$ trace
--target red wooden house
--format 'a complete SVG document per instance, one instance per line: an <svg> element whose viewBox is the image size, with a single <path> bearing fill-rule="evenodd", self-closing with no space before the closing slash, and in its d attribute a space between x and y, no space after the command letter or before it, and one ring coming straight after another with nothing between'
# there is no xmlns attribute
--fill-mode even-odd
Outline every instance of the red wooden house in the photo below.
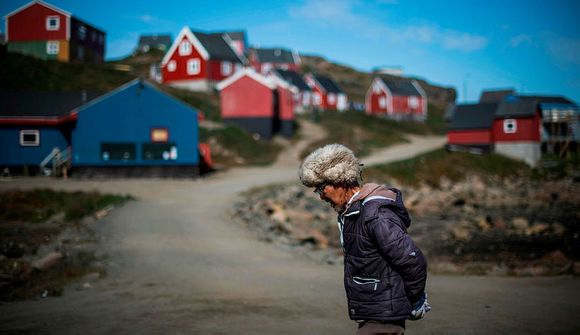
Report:
<svg viewBox="0 0 580 335"><path fill-rule="evenodd" d="M298 54L287 49L275 48L266 49L264 48L253 48L248 50L248 58L251 66L258 72L265 75L272 69L277 68L284 70L289 70L298 71L300 66L300 58Z"/></svg>
<svg viewBox="0 0 580 335"><path fill-rule="evenodd" d="M402 78L389 78L385 76L379 76L374 78L367 92L365 102L366 113L370 115L378 115L400 120L407 119L405 120L424 121L427 117L427 109L428 101L427 96L424 91L416 81Z"/></svg>
<svg viewBox="0 0 580 335"><path fill-rule="evenodd" d="M303 113L307 111L311 106L312 102L312 90L304 80L301 74L295 71L278 69L273 69L269 74L276 76L292 85L296 88L294 95L294 101L295 111L298 113Z"/></svg>
<svg viewBox="0 0 580 335"><path fill-rule="evenodd" d="M218 84L217 88L220 92L220 100L221 116L224 122L234 124L252 133L256 133L265 138L271 138L274 134L279 133L288 137L292 136L294 128L294 109L293 94L296 90L293 86L277 77L266 77L249 68L244 68Z"/></svg>
<svg viewBox="0 0 580 335"><path fill-rule="evenodd" d="M43 59L51 59L65 62L74 61L83 61L97 63L103 62L105 50L105 33L101 30L78 19L70 13L42 1L33 1L6 15L6 39L8 51L32 56Z"/></svg>
<svg viewBox="0 0 580 335"><path fill-rule="evenodd" d="M495 114L498 104L496 103L481 103L477 104L467 104L455 106L452 119L447 132L447 150L460 151L464 150L479 153L492 151L494 142L493 140L492 127L494 120Z"/></svg>
<svg viewBox="0 0 580 335"><path fill-rule="evenodd" d="M348 107L348 100L347 96L337 84L330 78L325 76L310 73L305 75L305 80L312 90L312 107L322 110L332 110L345 111Z"/></svg>
<svg viewBox="0 0 580 335"><path fill-rule="evenodd" d="M231 39L222 33L215 33L211 34L193 31L188 27L184 27L181 31L164 57L161 64L162 82L172 86L184 88L196 91L209 91L213 89L216 83L230 76L237 70L241 68L246 60L242 55L237 53Z"/></svg>

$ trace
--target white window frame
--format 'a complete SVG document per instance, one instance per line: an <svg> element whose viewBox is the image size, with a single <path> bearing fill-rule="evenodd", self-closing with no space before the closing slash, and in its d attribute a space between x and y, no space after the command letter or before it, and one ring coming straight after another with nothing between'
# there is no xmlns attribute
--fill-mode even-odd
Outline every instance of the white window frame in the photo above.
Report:
<svg viewBox="0 0 580 335"><path fill-rule="evenodd" d="M229 76L232 72L232 63L228 61L224 61L222 62L221 63L221 71L222 75L227 76Z"/></svg>
<svg viewBox="0 0 580 335"><path fill-rule="evenodd" d="M19 142L21 146L26 146L30 147L35 146L40 146L40 134L39 130L35 129L28 129L26 130L20 130ZM27 135L35 135L37 139L33 142L25 142L24 140L24 136Z"/></svg>
<svg viewBox="0 0 580 335"><path fill-rule="evenodd" d="M408 99L408 103L410 108L418 108L419 106L419 100L417 96L410 96Z"/></svg>
<svg viewBox="0 0 580 335"><path fill-rule="evenodd" d="M59 42L57 41L47 41L46 48L46 53L49 55L58 55L60 50L59 47Z"/></svg>
<svg viewBox="0 0 580 335"><path fill-rule="evenodd" d="M509 134L513 134L517 132L517 120L515 119L505 119L503 122L503 129L504 133Z"/></svg>
<svg viewBox="0 0 580 335"><path fill-rule="evenodd" d="M330 105L335 105L336 103L336 95L333 93L329 93L327 97L328 103Z"/></svg>
<svg viewBox="0 0 580 335"><path fill-rule="evenodd" d="M192 52L192 46L190 42L186 39L179 44L179 55L183 56L190 55Z"/></svg>
<svg viewBox="0 0 580 335"><path fill-rule="evenodd" d="M45 26L47 31L58 31L60 28L60 17L58 16L54 16L50 15L52 16L47 16L46 19ZM52 19L55 19L55 25L52 25L50 24Z"/></svg>
<svg viewBox="0 0 580 335"><path fill-rule="evenodd" d="M167 65L167 68L168 72L175 72L176 68L176 61L174 60L170 60Z"/></svg>
<svg viewBox="0 0 580 335"><path fill-rule="evenodd" d="M319 92L315 92L313 96L313 104L319 106L317 105L321 105L322 101L322 97L320 93Z"/></svg>
<svg viewBox="0 0 580 335"><path fill-rule="evenodd" d="M384 109L387 107L387 98L384 96L380 96L378 100L378 102L379 108Z"/></svg>
<svg viewBox="0 0 580 335"><path fill-rule="evenodd" d="M200 73L201 69L201 65L200 60L199 58L192 58L194 59L189 59L187 62L187 74L191 75L195 75Z"/></svg>

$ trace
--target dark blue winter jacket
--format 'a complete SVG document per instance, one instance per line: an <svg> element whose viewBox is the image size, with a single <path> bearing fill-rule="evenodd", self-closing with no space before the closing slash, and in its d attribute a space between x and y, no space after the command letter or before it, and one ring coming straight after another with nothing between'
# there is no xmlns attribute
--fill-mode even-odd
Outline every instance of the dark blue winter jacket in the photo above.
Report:
<svg viewBox="0 0 580 335"><path fill-rule="evenodd" d="M423 254L406 232L411 223L408 213L404 206L402 196L399 190L374 184L365 184L339 217L339 226L345 255L344 262L344 283L348 301L349 317L354 320L367 320L390 321L407 319L410 315L412 305L420 299L425 289L427 273L427 263Z"/></svg>

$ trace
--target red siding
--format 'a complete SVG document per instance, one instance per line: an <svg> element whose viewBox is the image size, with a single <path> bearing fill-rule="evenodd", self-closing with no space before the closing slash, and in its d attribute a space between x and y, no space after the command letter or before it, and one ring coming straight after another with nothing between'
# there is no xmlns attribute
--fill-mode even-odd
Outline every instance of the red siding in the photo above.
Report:
<svg viewBox="0 0 580 335"><path fill-rule="evenodd" d="M272 91L267 87L257 82L250 77L244 76L221 91L221 97L220 102L222 118L260 117L273 117L273 112L272 108L273 102Z"/></svg>
<svg viewBox="0 0 580 335"><path fill-rule="evenodd" d="M523 141L531 141L540 142L541 138L540 133L540 120L538 114L533 117L527 118L519 118L515 119L517 124L516 128L516 132L512 134L506 134L503 127L504 119L496 119L493 124L493 137L496 142Z"/></svg>
<svg viewBox="0 0 580 335"><path fill-rule="evenodd" d="M448 144L456 144L460 145L475 144L492 144L492 134L491 130L457 130L455 131L449 131L447 134L447 140Z"/></svg>
<svg viewBox="0 0 580 335"><path fill-rule="evenodd" d="M372 92L368 103L370 107L370 113L368 114L378 114L387 113L388 104L386 92L382 91L378 93ZM379 101L381 97L385 97L385 107L383 108L380 107Z"/></svg>
<svg viewBox="0 0 580 335"><path fill-rule="evenodd" d="M23 41L46 40L67 40L67 17L64 15L51 9L39 4L35 4L19 12L14 14L8 18L8 32L7 41ZM48 31L46 28L46 20L48 16L57 16L60 18L59 29L54 31Z"/></svg>
<svg viewBox="0 0 580 335"><path fill-rule="evenodd" d="M202 57L198 50L197 51L192 43L192 51L190 55L185 55L183 56L179 55L179 44L178 45L174 52L171 56L169 61L162 67L163 82L168 82L186 80L198 80L207 78L208 70L208 64ZM200 72L195 75L189 75L187 72L187 61L190 59L194 59L197 58L200 60ZM172 72L168 71L167 66L172 60L176 62L176 69ZM185 35L179 43L180 43L184 40L188 40Z"/></svg>
<svg viewBox="0 0 580 335"><path fill-rule="evenodd" d="M278 87L277 90L279 94L280 119L284 121L290 121L294 120L294 108L293 93L290 91L281 87Z"/></svg>

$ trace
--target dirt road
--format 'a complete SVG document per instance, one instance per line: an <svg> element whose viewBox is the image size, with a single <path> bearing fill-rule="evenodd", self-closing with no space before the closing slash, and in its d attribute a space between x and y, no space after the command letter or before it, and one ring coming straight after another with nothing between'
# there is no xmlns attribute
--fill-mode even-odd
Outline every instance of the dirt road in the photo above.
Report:
<svg viewBox="0 0 580 335"><path fill-rule="evenodd" d="M347 318L341 266L322 266L297 257L270 244L257 241L254 234L231 222L228 212L240 192L256 186L295 181L299 148L305 144L305 140L299 143L272 167L236 169L194 181L180 180L144 180L66 181L43 178L22 179L0 182L0 189L46 187L69 190L91 190L134 195L138 199L116 210L94 225L102 240L101 246L109 256L107 277L94 283L87 289L77 289L82 285L73 285L60 297L0 305L0 332L15 333L93 334L114 333L175 334L354 334L356 326ZM576 313L580 308L580 280L570 277L540 278L501 278L446 276L429 276L428 289L434 309L425 320L408 324L408 334L571 334L580 332L580 324ZM384 160L397 156L394 152L412 153L427 146L438 147L441 143L431 139L426 143L415 137L411 143L380 153ZM320 133L313 125L307 125L313 133Z"/></svg>

